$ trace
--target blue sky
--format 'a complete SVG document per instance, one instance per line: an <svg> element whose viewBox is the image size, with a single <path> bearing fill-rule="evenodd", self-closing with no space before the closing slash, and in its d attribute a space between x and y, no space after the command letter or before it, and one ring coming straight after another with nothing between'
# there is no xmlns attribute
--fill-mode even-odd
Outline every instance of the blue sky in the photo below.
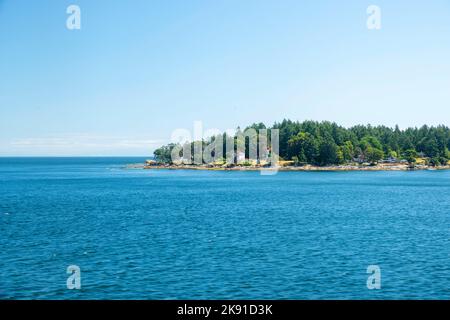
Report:
<svg viewBox="0 0 450 320"><path fill-rule="evenodd" d="M450 2L446 0L420 1L374 1L227 0L154 0L150 1L62 0L0 0L0 155L150 155L156 146L168 141L176 128L193 129L193 121L200 120L205 128L227 129L262 121L269 124L287 118L295 120L330 120L346 126L371 123L405 127L426 124L448 124L450 117ZM81 7L81 30L67 30L66 25L66 9L71 3ZM368 30L366 8L372 4L379 5L382 13L382 30Z"/></svg>

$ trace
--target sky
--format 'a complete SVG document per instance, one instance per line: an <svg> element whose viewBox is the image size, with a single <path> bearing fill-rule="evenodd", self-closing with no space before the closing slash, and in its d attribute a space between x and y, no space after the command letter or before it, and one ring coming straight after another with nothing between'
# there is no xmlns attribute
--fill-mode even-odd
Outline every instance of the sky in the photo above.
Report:
<svg viewBox="0 0 450 320"><path fill-rule="evenodd" d="M285 118L293 120L329 120L347 127L358 124L368 124L406 127L439 124L450 125L450 4L449 0L411 1L318 0L314 1L288 0L55 0L0 0L0 156L110 156L151 155L154 149L169 141L174 130L182 128L193 131L194 121L201 121L204 129L216 128L223 131L259 122L270 125ZM67 7L73 3L81 9L81 30L70 30L66 27ZM367 7L377 5L381 11L381 30L367 29Z"/></svg>

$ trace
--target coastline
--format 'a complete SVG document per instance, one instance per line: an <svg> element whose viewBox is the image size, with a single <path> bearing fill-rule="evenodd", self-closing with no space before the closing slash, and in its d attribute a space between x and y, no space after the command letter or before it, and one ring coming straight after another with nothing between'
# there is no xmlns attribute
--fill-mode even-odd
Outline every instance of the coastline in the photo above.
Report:
<svg viewBox="0 0 450 320"><path fill-rule="evenodd" d="M380 164L368 166L360 165L348 165L318 166L309 165L301 166L280 166L275 168L258 166L235 166L231 167L204 165L176 165L172 164L162 165L131 164L126 167L130 169L157 170L163 169L170 170L196 170L219 171L270 171L274 170L281 171L420 171L427 170L431 171L440 170L450 170L450 165L440 166L432 167L434 166L420 165L412 166L405 164Z"/></svg>

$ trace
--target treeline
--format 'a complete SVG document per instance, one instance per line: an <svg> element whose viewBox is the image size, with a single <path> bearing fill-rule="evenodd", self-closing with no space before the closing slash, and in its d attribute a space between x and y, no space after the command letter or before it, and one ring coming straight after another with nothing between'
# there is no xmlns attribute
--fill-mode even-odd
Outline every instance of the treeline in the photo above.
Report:
<svg viewBox="0 0 450 320"><path fill-rule="evenodd" d="M358 125L350 128L346 128L327 121L322 122L308 121L301 122L288 120L284 120L280 123L276 123L271 127L267 127L262 123L256 123L248 127L244 131L250 128L257 131L261 129L275 129L279 129L279 157L284 160L292 160L297 165L311 164L320 166L342 164L354 162L365 162L374 163L384 159L399 160L404 159L411 163L415 162L417 158L426 158L427 162L432 165L447 164L450 159L450 129L445 126L430 127L425 125L419 128L409 128L401 131L398 126L391 128L384 126ZM170 162L170 152L175 145L170 144L154 151L155 159L162 162Z"/></svg>

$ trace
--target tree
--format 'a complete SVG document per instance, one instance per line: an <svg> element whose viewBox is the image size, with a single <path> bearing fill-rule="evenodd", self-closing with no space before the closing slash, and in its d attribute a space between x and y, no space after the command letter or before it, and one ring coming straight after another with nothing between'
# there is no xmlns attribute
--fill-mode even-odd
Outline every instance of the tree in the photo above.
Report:
<svg viewBox="0 0 450 320"><path fill-rule="evenodd" d="M292 157L296 156L299 162L303 162L314 163L316 160L318 153L318 147L317 143L314 138L310 133L300 132L295 136L288 140L288 158L292 158Z"/></svg>
<svg viewBox="0 0 450 320"><path fill-rule="evenodd" d="M380 149L369 146L366 151L366 156L368 161L372 163L374 163L378 161L383 159L384 155L384 152L381 150Z"/></svg>
<svg viewBox="0 0 450 320"><path fill-rule="evenodd" d="M411 163L415 162L419 152L432 159L434 163L446 164L450 158L450 129L446 126L411 128L401 130L398 126L391 128L384 126L356 125L348 129L331 122L305 121L301 122L284 119L281 123L276 123L271 127L261 123L256 123L248 127L257 131L263 129L272 130L279 129L279 156L284 159L292 159L298 164L306 163L320 165L329 165L350 162L356 157L363 161L377 162L387 155L394 158L403 157ZM175 145L171 144L157 149L154 154L157 161L171 163L170 155ZM238 141L248 147L248 139L244 140L238 133L233 136L223 135L224 141L233 142L235 152ZM203 146L207 145L207 141L198 141ZM224 145L223 150L224 157L226 149ZM249 156L247 148L245 156ZM194 143L192 141L192 155ZM242 133L239 128L238 132Z"/></svg>
<svg viewBox="0 0 450 320"><path fill-rule="evenodd" d="M159 148L154 151L155 160L162 163L171 163L172 161L171 153L176 144L171 143L171 144L164 146L163 146Z"/></svg>
<svg viewBox="0 0 450 320"><path fill-rule="evenodd" d="M383 149L382 145L378 139L374 136L368 135L369 136L365 136L361 141L360 145L363 150L364 150L370 146L377 149Z"/></svg>
<svg viewBox="0 0 450 320"><path fill-rule="evenodd" d="M431 158L429 163L433 166L439 166L441 163L439 158L435 157L433 158Z"/></svg>
<svg viewBox="0 0 450 320"><path fill-rule="evenodd" d="M411 164L416 162L417 155L417 151L414 149L409 149L405 151L404 154L405 159Z"/></svg>
<svg viewBox="0 0 450 320"><path fill-rule="evenodd" d="M355 152L353 144L351 141L345 141L344 145L341 148L342 153L344 162L345 161L350 161L353 159Z"/></svg>
<svg viewBox="0 0 450 320"><path fill-rule="evenodd" d="M330 141L325 141L321 143L320 148L318 162L321 165L327 165L334 164L338 163L338 157L337 153L338 149L337 145L334 142Z"/></svg>
<svg viewBox="0 0 450 320"><path fill-rule="evenodd" d="M337 150L336 154L337 158L337 163L339 164L343 164L345 161L344 154L342 150L342 147L338 147Z"/></svg>
<svg viewBox="0 0 450 320"><path fill-rule="evenodd" d="M388 155L390 155L388 156L395 159L398 158L398 153L395 151L391 151L393 150L389 151Z"/></svg>

